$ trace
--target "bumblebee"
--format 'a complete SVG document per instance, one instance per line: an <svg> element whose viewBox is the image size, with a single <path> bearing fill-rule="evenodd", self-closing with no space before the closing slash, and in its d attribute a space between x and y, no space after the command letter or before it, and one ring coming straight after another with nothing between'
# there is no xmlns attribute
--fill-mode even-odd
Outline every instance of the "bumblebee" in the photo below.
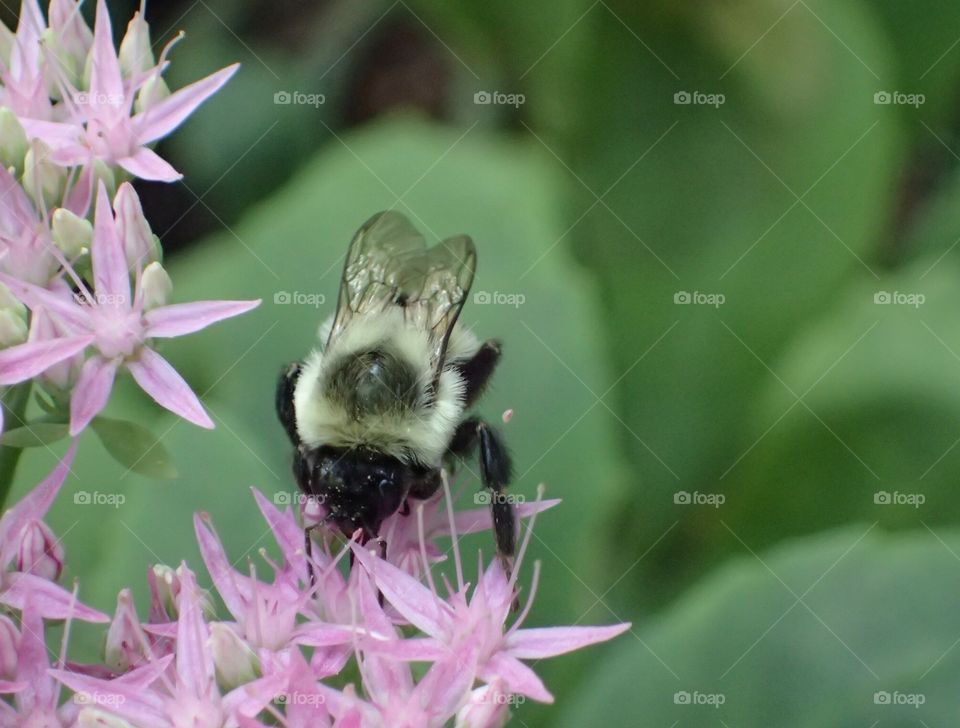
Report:
<svg viewBox="0 0 960 728"><path fill-rule="evenodd" d="M294 447L293 473L302 492L324 504L326 521L349 537L359 529L363 543L378 538L382 522L397 511L409 513L411 501L428 499L442 486L441 469L478 453L481 485L488 490L498 553L508 568L516 545L516 513L505 491L511 479L511 459L499 435L489 424L469 412L482 395L502 355L498 340L481 341L457 322L475 275L477 254L472 240L464 235L448 238L431 247L403 214L389 210L372 216L353 237L346 255L336 310L319 329L319 346L301 362L292 363L281 373L275 398L278 417Z"/></svg>

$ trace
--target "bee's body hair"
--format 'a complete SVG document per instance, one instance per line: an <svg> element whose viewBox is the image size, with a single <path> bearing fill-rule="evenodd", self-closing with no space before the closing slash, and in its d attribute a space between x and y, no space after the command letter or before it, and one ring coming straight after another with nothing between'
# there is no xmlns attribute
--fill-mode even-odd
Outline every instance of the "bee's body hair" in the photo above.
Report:
<svg viewBox="0 0 960 728"><path fill-rule="evenodd" d="M298 436L306 447L371 447L407 463L438 468L464 412L466 384L457 366L472 357L480 348L480 343L470 331L458 325L452 330L443 367L434 390L435 373L432 366L427 332L405 321L402 307L375 314L358 317L325 349L332 319L321 325L319 333L321 345L307 357L293 392ZM358 396L355 372L367 377L361 381L373 385ZM377 364L374 370L364 364L354 366L360 356ZM369 376L370 371L378 372L374 379Z"/></svg>

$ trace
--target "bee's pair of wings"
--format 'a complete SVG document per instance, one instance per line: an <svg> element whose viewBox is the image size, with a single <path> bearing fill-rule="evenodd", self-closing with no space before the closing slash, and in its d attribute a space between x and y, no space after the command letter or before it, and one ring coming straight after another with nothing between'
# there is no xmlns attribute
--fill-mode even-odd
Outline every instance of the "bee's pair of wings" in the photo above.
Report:
<svg viewBox="0 0 960 728"><path fill-rule="evenodd" d="M439 373L443 363L448 339L465 301L475 275L476 253L472 240L464 235L448 238L431 247L403 214L395 211L385 211L374 215L356 233L348 250L340 287L337 309L328 344L344 330L355 316L380 313L396 306L402 307L406 322L428 333L434 370Z"/></svg>

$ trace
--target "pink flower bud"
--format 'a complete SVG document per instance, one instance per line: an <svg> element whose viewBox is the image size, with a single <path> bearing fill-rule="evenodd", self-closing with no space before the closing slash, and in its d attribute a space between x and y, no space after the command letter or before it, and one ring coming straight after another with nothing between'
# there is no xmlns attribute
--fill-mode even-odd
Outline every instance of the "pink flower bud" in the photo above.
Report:
<svg viewBox="0 0 960 728"><path fill-rule="evenodd" d="M522 701L522 696L512 696L504 690L505 686L503 681L498 678L491 683L471 691L468 701L458 713L455 724L456 728L501 728L507 723L510 713L510 708L518 698Z"/></svg>
<svg viewBox="0 0 960 728"><path fill-rule="evenodd" d="M26 524L21 532L20 537L16 567L18 571L30 573L55 582L59 577L62 571L65 559L64 548L52 531L45 523L34 518Z"/></svg>
<svg viewBox="0 0 960 728"><path fill-rule="evenodd" d="M151 594L150 621L156 623L166 622L175 620L177 615L177 602L180 590L180 580L175 570L167 565L157 564L148 570L148 581Z"/></svg>
<svg viewBox="0 0 960 728"><path fill-rule="evenodd" d="M140 200L131 184L126 182L121 184L114 199L114 208L121 238L124 242L128 266L134 270L145 267L159 258L159 249L155 238L144 216Z"/></svg>
<svg viewBox="0 0 960 728"><path fill-rule="evenodd" d="M124 589L118 594L116 612L107 633L105 654L107 666L115 672L121 673L143 664L147 661L145 650L147 639L138 618L130 590Z"/></svg>

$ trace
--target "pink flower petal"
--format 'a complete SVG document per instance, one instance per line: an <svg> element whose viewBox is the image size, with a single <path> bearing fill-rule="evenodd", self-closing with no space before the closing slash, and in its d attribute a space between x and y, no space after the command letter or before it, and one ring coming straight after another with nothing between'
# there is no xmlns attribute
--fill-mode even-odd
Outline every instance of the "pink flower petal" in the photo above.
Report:
<svg viewBox="0 0 960 728"><path fill-rule="evenodd" d="M374 556L364 547L352 541L351 546L357 559L364 567L391 604L412 624L431 636L442 638L452 628L453 613L451 607L437 597L424 585L406 573L384 560Z"/></svg>
<svg viewBox="0 0 960 728"><path fill-rule="evenodd" d="M189 386L170 364L161 356L149 348L143 348L138 361L127 361L126 365L141 388L159 404L172 412L201 427L212 429L214 424L205 411L199 400Z"/></svg>
<svg viewBox="0 0 960 728"><path fill-rule="evenodd" d="M105 0L98 0L95 22L90 83L90 97L101 101L105 104L107 99L123 99L124 89L119 61L115 50L111 23Z"/></svg>
<svg viewBox="0 0 960 728"><path fill-rule="evenodd" d="M71 398L70 413L70 435L76 437L105 406L111 393L118 365L117 360L108 360L96 355L88 359L83 365Z"/></svg>
<svg viewBox="0 0 960 728"><path fill-rule="evenodd" d="M25 702L42 705L50 705L55 704L56 683L46 674L50 667L45 639L43 620L37 608L38 596L28 592L22 612L22 621L20 641L17 651L17 659L16 678L27 682L29 686Z"/></svg>
<svg viewBox="0 0 960 728"><path fill-rule="evenodd" d="M498 677L502 679L511 693L524 695L539 702L552 703L553 697L533 670L509 655L502 653L497 653L479 670L479 677L488 683Z"/></svg>
<svg viewBox="0 0 960 728"><path fill-rule="evenodd" d="M508 636L506 642L509 653L515 657L523 659L541 659L555 656L579 649L589 645L609 640L630 629L630 622L616 625L606 626L578 626L520 629Z"/></svg>
<svg viewBox="0 0 960 728"><path fill-rule="evenodd" d="M233 64L177 91L160 103L135 117L133 122L138 130L138 140L140 144L147 144L167 135L178 126L206 100L220 89L233 75L240 65Z"/></svg>
<svg viewBox="0 0 960 728"><path fill-rule="evenodd" d="M131 299L130 278L123 242L118 234L113 213L104 183L100 181L97 193L94 229L94 236L91 252L95 291L99 306L107 305L129 310L132 305ZM112 303L104 303L109 298Z"/></svg>
<svg viewBox="0 0 960 728"><path fill-rule="evenodd" d="M13 682L5 680L0 680L0 694L11 694L21 692L28 687L28 683L22 682Z"/></svg>
<svg viewBox="0 0 960 728"><path fill-rule="evenodd" d="M201 514L194 514L194 520L195 530L200 552L214 585L228 609L235 619L242 622L246 616L247 608L247 602L237 583L236 575L219 539L212 531L210 527Z"/></svg>
<svg viewBox="0 0 960 728"><path fill-rule="evenodd" d="M445 717L454 714L463 704L471 690L476 677L477 663L480 650L480 635L474 634L463 643L457 646L456 650L445 658L434 663L420 681L415 690L417 702L421 705L428 706L433 715Z"/></svg>
<svg viewBox="0 0 960 728"><path fill-rule="evenodd" d="M91 331L89 312L73 300L48 289L24 282L17 278L4 273L0 273L0 281L6 285L17 299L32 310L45 309L59 319L70 328L82 332Z"/></svg>
<svg viewBox="0 0 960 728"><path fill-rule="evenodd" d="M0 602L19 610L23 610L28 594L30 594L35 608L44 619L66 619L70 617L84 621L98 623L105 623L111 621L107 615L74 601L72 594L54 583L34 575L13 572L6 574L4 588L0 590Z"/></svg>
<svg viewBox="0 0 960 728"><path fill-rule="evenodd" d="M178 604L178 621L176 671L184 688L199 699L208 697L214 678L214 665L210 645L210 632L203 618L203 609L196 581L192 572L183 564L181 568L181 588Z"/></svg>
<svg viewBox="0 0 960 728"><path fill-rule="evenodd" d="M492 515L489 507L472 509L455 513L454 520L458 534L462 535L492 529ZM516 515L520 518L525 518L552 508L560 503L562 499L550 499L523 503L516 506Z"/></svg>
<svg viewBox="0 0 960 728"><path fill-rule="evenodd" d="M222 706L224 711L228 716L252 718L256 716L277 697L285 692L287 685L287 678L284 673L260 678L236 688L224 696ZM229 725L229 720L225 723Z"/></svg>
<svg viewBox="0 0 960 728"><path fill-rule="evenodd" d="M127 256L128 268L135 270L141 270L154 259L154 239L148 223L145 219L139 198L133 186L129 182L125 182L120 185L114 199L114 207L117 223Z"/></svg>
<svg viewBox="0 0 960 728"><path fill-rule="evenodd" d="M172 182L180 180L183 176L176 169L153 151L145 147L141 147L133 155L118 159L117 163L125 170L135 177L150 181Z"/></svg>
<svg viewBox="0 0 960 728"><path fill-rule="evenodd" d="M85 165L81 170L79 177L75 180L69 189L64 205L64 207L80 217L86 217L88 214L93 195L94 177L91 165Z"/></svg>
<svg viewBox="0 0 960 728"><path fill-rule="evenodd" d="M91 677L67 670L51 670L49 674L75 692L96 695L101 705L101 710L107 705L109 712L126 720L139 728L170 728L171 723L166 715L164 702L156 692L144 689L141 685L135 683L131 684L121 679L109 681Z"/></svg>
<svg viewBox="0 0 960 728"><path fill-rule="evenodd" d="M299 628L292 639L298 644L317 647L328 647L349 644L357 637L363 633L362 628L323 623L318 621L311 621Z"/></svg>
<svg viewBox="0 0 960 728"><path fill-rule="evenodd" d="M18 236L23 228L31 228L35 226L37 221L37 216L29 199L18 181L4 168L0 165L0 209L0 230L5 232L12 237Z"/></svg>
<svg viewBox="0 0 960 728"><path fill-rule="evenodd" d="M297 523L290 509L282 512L259 491L255 488L251 488L257 504L288 564L298 573L305 573L306 567L304 552L304 539L303 530Z"/></svg>
<svg viewBox="0 0 960 728"><path fill-rule="evenodd" d="M64 164L64 159L59 153L77 155L78 160L89 158L89 150L84 149L79 143L82 132L81 127L69 123L20 118L21 123L28 138L41 140L55 153L49 158L57 164Z"/></svg>
<svg viewBox="0 0 960 728"><path fill-rule="evenodd" d="M92 343L95 338L91 335L81 335L52 340L29 342L0 351L0 385L12 385L37 376L56 364L78 353Z"/></svg>
<svg viewBox="0 0 960 728"><path fill-rule="evenodd" d="M147 312L144 317L148 325L147 336L162 338L176 337L196 332L222 320L245 313L260 305L260 299L250 301L201 301L164 306Z"/></svg>

